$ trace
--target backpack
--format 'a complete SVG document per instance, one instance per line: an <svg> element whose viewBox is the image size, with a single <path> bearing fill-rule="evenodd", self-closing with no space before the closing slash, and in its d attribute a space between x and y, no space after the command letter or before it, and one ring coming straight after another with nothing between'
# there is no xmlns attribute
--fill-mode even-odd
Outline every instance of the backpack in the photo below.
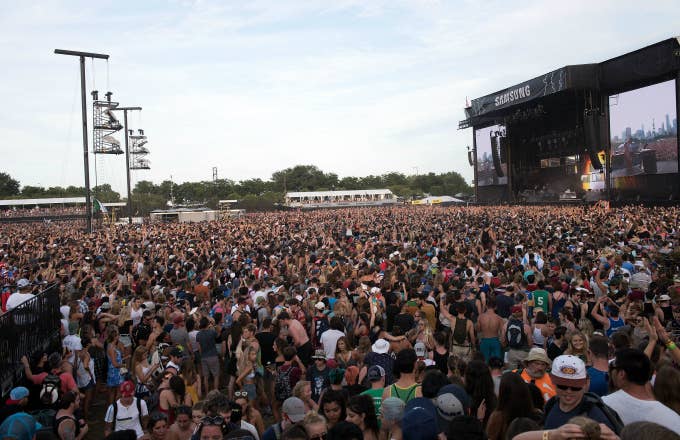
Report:
<svg viewBox="0 0 680 440"><path fill-rule="evenodd" d="M277 377L276 375L274 390L275 397L277 401L282 402L288 398L292 396L292 389L290 381L290 375L294 367L292 365L285 371L279 370Z"/></svg>
<svg viewBox="0 0 680 440"><path fill-rule="evenodd" d="M615 434L620 435L621 431L624 427L624 423L616 411L604 403L599 396L591 392L586 392L584 395L580 404L578 414L587 417L593 407L598 408L605 416L612 426ZM544 410L544 417L546 417L558 401L558 397L556 396L550 399L546 404Z"/></svg>
<svg viewBox="0 0 680 440"><path fill-rule="evenodd" d="M508 343L509 348L513 348L517 349L524 348L526 339L523 322L515 319L510 319L507 325L506 332Z"/></svg>
<svg viewBox="0 0 680 440"><path fill-rule="evenodd" d="M111 431L115 433L116 427L117 416L118 408L118 401L116 401L113 405L113 414L112 427ZM134 398L138 412L138 416L141 424L142 415L141 404L141 399L137 398Z"/></svg>
<svg viewBox="0 0 680 440"><path fill-rule="evenodd" d="M48 375L43 380L39 396L40 398L40 402L46 407L50 407L57 403L61 394L61 380L59 376L52 373L48 373Z"/></svg>

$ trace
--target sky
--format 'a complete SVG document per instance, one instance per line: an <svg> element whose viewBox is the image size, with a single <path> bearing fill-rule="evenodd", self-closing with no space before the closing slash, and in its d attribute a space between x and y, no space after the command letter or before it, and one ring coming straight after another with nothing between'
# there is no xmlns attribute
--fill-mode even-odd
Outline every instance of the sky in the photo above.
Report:
<svg viewBox="0 0 680 440"><path fill-rule="evenodd" d="M141 179L159 182L172 178L176 182L210 180L215 166L219 177L237 181L252 178L269 179L273 172L304 163L344 177L397 172L407 174L457 171L471 183L473 172L467 161L466 146L472 145L472 129L458 130L466 100L479 97L566 65L599 62L679 34L680 12L676 0L639 2L623 0L528 1L342 0L158 1L0 0L0 46L3 52L0 73L0 144L4 153L0 172L7 172L24 185L84 185L78 59L54 54L56 48L110 54L110 61L87 61L87 90L111 91L122 106L143 106L143 112L129 114L130 129L143 128L149 138L151 170L132 172L133 184ZM125 189L125 168L123 156L90 155L92 185L109 183L119 192Z"/></svg>
<svg viewBox="0 0 680 440"><path fill-rule="evenodd" d="M610 98L610 128L612 136L622 137L622 133L629 126L634 133L644 125L645 132L652 130L652 123L657 131L666 125L666 116L667 114L671 127L676 116L675 81L672 80L619 94Z"/></svg>

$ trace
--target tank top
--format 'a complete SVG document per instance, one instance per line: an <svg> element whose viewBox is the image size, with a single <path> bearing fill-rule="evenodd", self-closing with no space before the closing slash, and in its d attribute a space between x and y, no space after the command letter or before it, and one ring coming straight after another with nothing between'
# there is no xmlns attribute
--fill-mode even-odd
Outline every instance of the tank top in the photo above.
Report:
<svg viewBox="0 0 680 440"><path fill-rule="evenodd" d="M540 328L534 328L532 335L533 341L533 345L536 347L543 347L545 342L545 338L542 334L542 332Z"/></svg>
<svg viewBox="0 0 680 440"><path fill-rule="evenodd" d="M54 424L54 432L58 437L59 433L58 430L61 423L66 420L73 420L75 425L75 436L77 437L80 433L81 429L80 425L74 416L65 415L55 419Z"/></svg>
<svg viewBox="0 0 680 440"><path fill-rule="evenodd" d="M467 318L456 318L456 321L452 337L452 345L466 345L467 333Z"/></svg>
<svg viewBox="0 0 680 440"><path fill-rule="evenodd" d="M403 401L405 404L412 399L415 398L415 391L419 384L416 383L406 388L402 388L396 385L396 383L390 386L390 397L396 397Z"/></svg>
<svg viewBox="0 0 680 440"><path fill-rule="evenodd" d="M608 319L610 324L608 330L607 328L606 333L607 337L611 337L612 334L619 328L624 326L625 325L623 321L620 317L615 320L609 317Z"/></svg>
<svg viewBox="0 0 680 440"><path fill-rule="evenodd" d="M448 349L444 354L440 354L434 349L432 357L436 367L445 375L448 374L448 360L449 354Z"/></svg>

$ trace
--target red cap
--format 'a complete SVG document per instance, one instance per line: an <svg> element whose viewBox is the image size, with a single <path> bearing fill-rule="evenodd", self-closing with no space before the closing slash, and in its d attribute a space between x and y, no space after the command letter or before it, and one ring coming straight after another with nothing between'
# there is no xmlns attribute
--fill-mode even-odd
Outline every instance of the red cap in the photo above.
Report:
<svg viewBox="0 0 680 440"><path fill-rule="evenodd" d="M522 313L522 306L520 305L514 305L513 307L512 305L511 312L512 314L517 313Z"/></svg>
<svg viewBox="0 0 680 440"><path fill-rule="evenodd" d="M132 381L128 380L123 382L120 386L120 392L122 397L130 397L134 396L135 392L135 385Z"/></svg>

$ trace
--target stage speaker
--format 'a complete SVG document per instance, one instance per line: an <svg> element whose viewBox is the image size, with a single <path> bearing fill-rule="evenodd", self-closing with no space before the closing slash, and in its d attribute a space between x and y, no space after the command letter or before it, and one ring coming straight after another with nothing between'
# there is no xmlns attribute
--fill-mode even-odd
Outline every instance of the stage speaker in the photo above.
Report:
<svg viewBox="0 0 680 440"><path fill-rule="evenodd" d="M471 166L475 165L474 164L473 152L472 150L468 150L467 155L470 167Z"/></svg>
<svg viewBox="0 0 680 440"><path fill-rule="evenodd" d="M593 149L588 149L587 151L589 155L591 162L592 167L597 170L601 170L603 168L603 164L602 164L598 155L597 152L592 150Z"/></svg>
<svg viewBox="0 0 680 440"><path fill-rule="evenodd" d="M498 141L500 146L500 162L502 163L506 163L507 165L507 153L508 145L507 138L503 136L501 138L500 136Z"/></svg>
<svg viewBox="0 0 680 440"><path fill-rule="evenodd" d="M490 133L491 147L492 157L495 170L498 177L504 177L503 171L501 167L501 163L499 151L498 138L493 132Z"/></svg>
<svg viewBox="0 0 680 440"><path fill-rule="evenodd" d="M584 146L590 157L591 163L594 169L600 170L603 166L598 156L598 152L603 148L606 142L606 123L603 116L596 110L586 111L584 115Z"/></svg>

